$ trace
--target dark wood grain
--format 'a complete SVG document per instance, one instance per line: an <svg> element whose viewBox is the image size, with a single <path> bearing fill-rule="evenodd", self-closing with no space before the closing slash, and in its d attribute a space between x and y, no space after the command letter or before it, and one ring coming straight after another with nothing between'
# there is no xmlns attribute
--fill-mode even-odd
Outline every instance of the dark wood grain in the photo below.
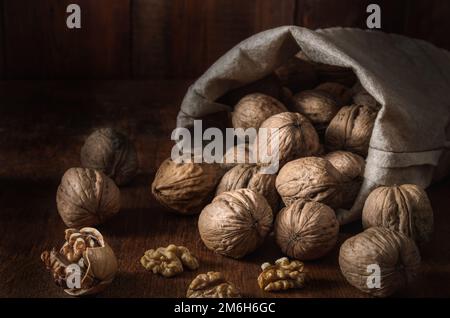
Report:
<svg viewBox="0 0 450 318"><path fill-rule="evenodd" d="M48 0L44 1L24 0L4 0L4 4L6 56L6 76L10 79L42 79L46 78L57 79L66 79L87 78L96 79L119 78L128 78L130 74L130 0ZM81 29L68 29L66 25L66 6L72 3L80 4L81 10Z"/></svg>
<svg viewBox="0 0 450 318"><path fill-rule="evenodd" d="M0 0L0 80L4 78L4 52L5 47L4 36L4 31L3 27L4 23L3 6L3 0Z"/></svg>
<svg viewBox="0 0 450 318"><path fill-rule="evenodd" d="M95 128L109 125L118 127L128 133L137 148L141 167L139 176L129 186L121 188L122 208L118 215L99 227L116 253L119 263L119 272L112 285L99 297L183 297L189 283L197 274L211 270L221 271L242 290L245 297L366 297L344 281L337 264L338 246L322 260L305 263L312 279L307 288L278 294L262 293L257 286L256 280L263 262L274 260L282 255L271 237L253 254L239 261L216 255L205 248L197 234L197 216L183 217L171 214L159 205L150 194L150 184L158 166L171 152L170 134L175 124L175 117L182 97L191 81L107 81L32 82L17 81L13 82L0 82L0 181L0 286L0 297L67 297L52 281L41 263L39 256L42 251L61 244L65 227L57 213L55 201L56 188L65 169L79 165L79 153L84 139ZM416 284L396 296L417 297L450 297L450 244L448 237L450 230L450 215L448 211L448 198L450 194L450 180L430 188L428 192L435 212L435 234L432 242L423 249L422 275ZM186 245L199 257L201 265L198 271L185 273L172 279L167 279L146 272L138 262L146 249L163 246L170 243ZM341 229L340 243L360 230L360 226L356 224Z"/></svg>

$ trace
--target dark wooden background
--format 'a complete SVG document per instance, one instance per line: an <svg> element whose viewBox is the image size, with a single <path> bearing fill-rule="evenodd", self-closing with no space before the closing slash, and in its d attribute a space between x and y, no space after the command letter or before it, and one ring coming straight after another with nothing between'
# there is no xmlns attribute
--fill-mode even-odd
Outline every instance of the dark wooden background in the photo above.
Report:
<svg viewBox="0 0 450 318"><path fill-rule="evenodd" d="M314 28L341 26L365 28L366 8L369 3L378 3L382 9L382 31L399 33L427 40L443 48L450 49L450 2L446 0L294 0L0 0L0 79L160 79L193 78L198 76L221 55L240 41L257 32L278 26L294 24ZM82 28L69 30L66 26L66 8L69 3L80 4L82 12Z"/></svg>

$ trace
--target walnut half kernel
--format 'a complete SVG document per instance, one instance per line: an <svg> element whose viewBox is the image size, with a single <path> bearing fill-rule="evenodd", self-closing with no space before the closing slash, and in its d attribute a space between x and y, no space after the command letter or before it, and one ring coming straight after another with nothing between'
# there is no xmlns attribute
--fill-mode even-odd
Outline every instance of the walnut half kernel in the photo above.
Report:
<svg viewBox="0 0 450 318"><path fill-rule="evenodd" d="M185 266L190 270L196 270L199 266L197 258L191 254L189 250L185 247L171 244L165 248L161 247L155 250L151 249L145 252L144 256L140 260L144 268L151 271L155 274L159 274L165 277L172 277L183 272Z"/></svg>
<svg viewBox="0 0 450 318"><path fill-rule="evenodd" d="M189 286L186 294L187 298L241 298L240 292L234 285L227 281L221 272L208 272L205 274L200 274L193 280Z"/></svg>
<svg viewBox="0 0 450 318"><path fill-rule="evenodd" d="M267 263L262 264L262 272L258 278L258 284L261 289L267 292L279 291L296 288L302 288L305 286L306 278L306 274L304 270L304 264L297 260L290 261L286 256L275 261L274 265Z"/></svg>

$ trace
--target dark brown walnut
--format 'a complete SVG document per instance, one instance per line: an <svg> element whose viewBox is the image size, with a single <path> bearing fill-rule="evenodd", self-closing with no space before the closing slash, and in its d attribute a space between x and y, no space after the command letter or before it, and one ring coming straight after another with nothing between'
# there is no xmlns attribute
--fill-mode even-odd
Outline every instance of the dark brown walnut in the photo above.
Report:
<svg viewBox="0 0 450 318"><path fill-rule="evenodd" d="M370 140L375 121L377 115L376 111L368 107L359 105L344 106L336 115L330 123L325 134L325 139L326 145L329 150L345 150L356 153L363 156L367 156Z"/></svg>
<svg viewBox="0 0 450 318"><path fill-rule="evenodd" d="M101 233L97 229L87 227L79 230L70 228L65 231L65 242L59 251L53 249L50 251L45 251L41 254L41 258L46 267L51 273L54 280L57 285L63 288L66 293L73 296L80 296L96 294L104 290L113 280L117 271L117 260L112 250L105 241Z"/></svg>
<svg viewBox="0 0 450 318"><path fill-rule="evenodd" d="M261 265L262 273L258 277L258 284L261 289L267 292L272 292L288 290L289 289L302 288L306 285L307 276L304 270L304 264L297 260L290 261L286 256L275 261L275 264L265 263Z"/></svg>
<svg viewBox="0 0 450 318"><path fill-rule="evenodd" d="M271 228L273 220L273 216L272 211L266 199L259 193L249 189L239 189L232 191L222 193L214 198L211 204L207 205L201 213L198 222L198 226L201 238L205 245L211 250L223 255L235 258L240 258L252 252L261 245Z"/></svg>
<svg viewBox="0 0 450 318"><path fill-rule="evenodd" d="M137 154L134 146L125 135L111 128L103 128L95 131L87 138L81 150L81 163L83 167L99 170L103 172L114 180L118 186L130 182L137 172L138 166Z"/></svg>
<svg viewBox="0 0 450 318"><path fill-rule="evenodd" d="M304 91L295 95L293 98L293 106L294 110L299 112L304 115L315 125L323 126L328 124L333 118L339 110L338 104L334 98L328 93L323 91L315 90L311 90L307 91Z"/></svg>
<svg viewBox="0 0 450 318"><path fill-rule="evenodd" d="M186 296L188 298L241 298L240 291L231 283L225 279L224 275L220 272L210 272L198 275L191 283L188 288Z"/></svg>
<svg viewBox="0 0 450 318"><path fill-rule="evenodd" d="M120 191L113 181L113 180L100 171L86 168L70 168L63 176L57 191L56 199L58 212L65 224L69 227L77 227L90 226L100 224L117 213L120 209Z"/></svg>
<svg viewBox="0 0 450 318"><path fill-rule="evenodd" d="M363 105L370 108L377 110L379 107L379 105L375 98L370 95L362 86L359 82L358 85L357 83L353 88L353 104L359 105Z"/></svg>
<svg viewBox="0 0 450 318"><path fill-rule="evenodd" d="M266 164L271 162L271 158L278 158L280 168L286 163L296 158L314 155L318 153L320 148L319 138L315 129L311 123L306 117L298 113L286 112L272 116L262 123L261 128L265 128L265 131L260 130L256 139L253 145L253 149L256 159L259 164ZM277 129L278 134L272 134L271 129Z"/></svg>
<svg viewBox="0 0 450 318"><path fill-rule="evenodd" d="M314 89L316 90L326 92L334 98L339 106L344 106L350 104L352 99L353 94L352 90L345 86L339 83L330 82L326 82L321 84Z"/></svg>
<svg viewBox="0 0 450 318"><path fill-rule="evenodd" d="M154 197L164 206L178 213L187 215L199 213L204 206L210 201L214 194L214 191L224 172L223 168L218 164L196 163L192 162L188 163L178 163L168 158L162 163L157 172L151 187Z"/></svg>
<svg viewBox="0 0 450 318"><path fill-rule="evenodd" d="M367 198L363 209L362 220L364 228L376 226L385 227L403 233L417 242L415 243L422 244L428 242L431 238L433 231L433 211L426 192L421 188L416 185L410 184L406 184L398 186L385 186L379 187L372 191Z"/></svg>
<svg viewBox="0 0 450 318"><path fill-rule="evenodd" d="M287 62L275 70L275 74L278 78L283 86L288 87L291 91L296 92L307 89L313 88L319 82L317 73L313 65L310 63L294 56L295 57L290 58Z"/></svg>
<svg viewBox="0 0 450 318"><path fill-rule="evenodd" d="M244 97L235 105L232 115L232 123L234 128L240 128L244 129L253 128L258 129L263 121L272 116L279 113L286 112L287 110L283 104L270 96L259 93L254 93Z"/></svg>
<svg viewBox="0 0 450 318"><path fill-rule="evenodd" d="M283 167L278 174L276 181L276 188L286 206L289 206L297 200L301 199L309 201L314 201L323 203L335 209L340 207L343 204L344 198L343 192L346 181L345 177L339 173L328 160L317 157L305 157L290 162Z"/></svg>
<svg viewBox="0 0 450 318"><path fill-rule="evenodd" d="M379 227L373 227L345 241L340 248L339 263L342 273L349 283L363 292L370 294L377 297L386 297L391 295L412 282L418 274L420 266L420 255L418 249L413 240L412 240L402 233ZM379 281L376 280L377 272L379 268Z"/></svg>
<svg viewBox="0 0 450 318"><path fill-rule="evenodd" d="M216 195L229 191L246 188L256 191L264 196L271 207L274 213L278 210L279 196L276 190L275 186L276 174L263 174L260 167L256 165L240 164L230 170L223 176L221 182L217 185Z"/></svg>
<svg viewBox="0 0 450 318"><path fill-rule="evenodd" d="M339 230L339 224L336 218L335 213L332 209L324 204L316 202L309 202L302 200L297 200L288 207L281 210L276 219L274 227L276 241L282 252L290 257L301 260L313 260L324 256L335 246L338 238Z"/></svg>

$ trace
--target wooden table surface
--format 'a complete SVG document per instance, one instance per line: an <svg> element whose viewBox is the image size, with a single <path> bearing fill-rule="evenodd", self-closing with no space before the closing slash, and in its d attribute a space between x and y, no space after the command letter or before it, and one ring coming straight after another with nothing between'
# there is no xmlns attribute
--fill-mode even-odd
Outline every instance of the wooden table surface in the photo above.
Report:
<svg viewBox="0 0 450 318"><path fill-rule="evenodd" d="M258 289L256 281L262 262L271 261L283 256L271 237L255 252L242 260L235 260L216 255L202 244L196 226L197 216L184 217L170 214L154 200L150 192L150 185L158 166L171 152L170 134L175 125L175 116L183 96L191 81L118 81L40 82L14 81L0 83L0 297L69 297L54 284L40 260L40 252L62 244L65 227L57 212L55 201L55 193L61 177L66 169L79 165L79 153L84 140L94 128L111 125L122 129L129 133L137 148L140 162L140 175L128 186L121 188L122 206L120 213L106 223L98 227L114 250L119 261L119 270L113 283L100 297L183 297L190 282L197 274L209 271L221 271L240 288L245 297L366 297L349 285L341 274L337 262L338 246L326 258L305 263L312 279L305 289L273 294L265 293ZM435 233L433 241L422 250L423 262L422 273L416 283L396 295L410 297L450 297L450 212L448 206L450 195L450 180L431 187L428 191L435 213ZM144 270L139 261L145 250L167 245L171 243L187 246L200 259L200 269L167 279ZM354 224L341 229L340 243L360 230L360 224Z"/></svg>

